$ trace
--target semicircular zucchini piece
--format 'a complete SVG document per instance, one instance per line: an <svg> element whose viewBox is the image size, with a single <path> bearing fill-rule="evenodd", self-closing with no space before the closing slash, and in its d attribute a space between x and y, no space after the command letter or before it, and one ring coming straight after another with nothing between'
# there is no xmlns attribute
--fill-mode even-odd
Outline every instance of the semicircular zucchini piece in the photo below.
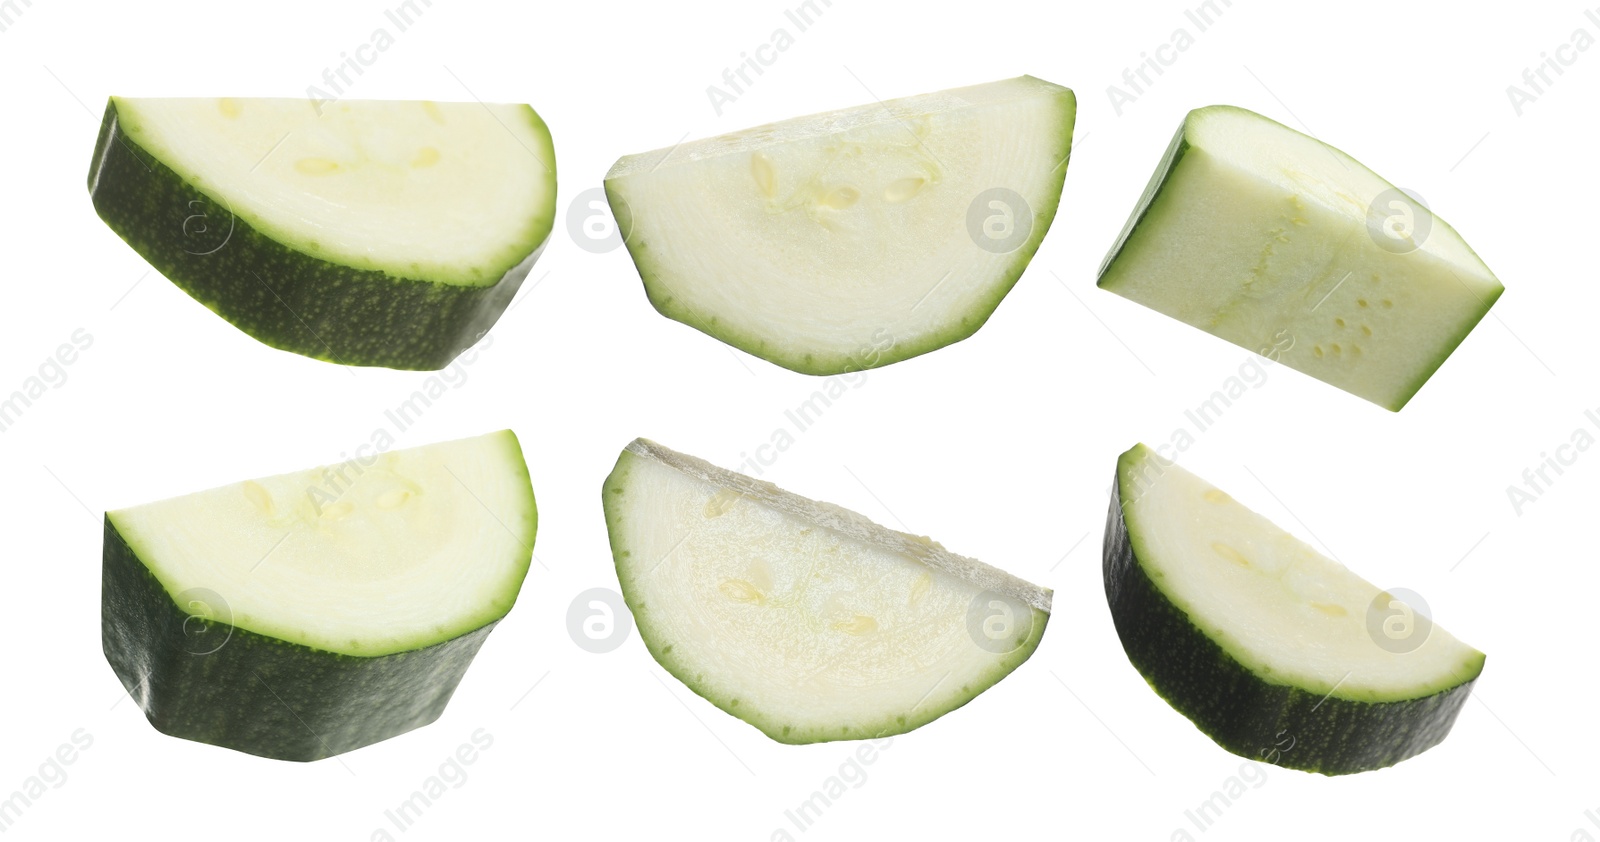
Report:
<svg viewBox="0 0 1600 842"><path fill-rule="evenodd" d="M1104 547L1104 579L1112 616L1128 658L1156 692L1228 752L1290 768L1336 775L1388 767L1424 751L1445 739L1486 658L1414 610L1197 477L1140 444L1119 458Z"/></svg>
<svg viewBox="0 0 1600 842"><path fill-rule="evenodd" d="M1025 661L1037 647L1049 618L1051 592L980 562L950 553L931 540L887 529L841 507L808 499L640 438L626 447L604 485L604 505L616 568L626 603L652 656L691 690L779 742L794 744L888 736L908 732L967 703Z"/></svg>
<svg viewBox="0 0 1600 842"><path fill-rule="evenodd" d="M1023 272L1057 213L1071 145L1076 99L1068 88L1027 76L807 116L619 159L605 179L606 194L652 305L663 314L763 359L802 373L826 375L891 364L964 339L981 327Z"/></svg>
<svg viewBox="0 0 1600 842"><path fill-rule="evenodd" d="M537 517L527 470L515 435L508 430L473 438L355 457L346 463L262 478L105 513L102 646L111 666L155 727L166 734L277 759L308 761L336 755L428 724L439 716L491 628L513 607L529 565Z"/></svg>
<svg viewBox="0 0 1600 842"><path fill-rule="evenodd" d="M554 221L556 184L553 148L547 126L528 105L354 100L325 103L296 99L154 99L112 97L107 106L88 182L94 206L104 222L173 283L244 332L270 346L339 364L423 370L441 369L483 336L505 310L546 241Z"/></svg>
<svg viewBox="0 0 1600 842"><path fill-rule="evenodd" d="M1403 408L1504 292L1501 283L1454 229L1423 204L1338 149L1244 108L1212 105L1189 112L1100 271L1098 286L1396 412Z"/></svg>

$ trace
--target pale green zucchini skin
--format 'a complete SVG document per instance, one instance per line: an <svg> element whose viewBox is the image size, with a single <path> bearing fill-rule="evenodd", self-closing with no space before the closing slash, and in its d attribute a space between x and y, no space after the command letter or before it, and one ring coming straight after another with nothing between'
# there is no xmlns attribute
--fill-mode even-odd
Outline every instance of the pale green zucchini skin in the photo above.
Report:
<svg viewBox="0 0 1600 842"><path fill-rule="evenodd" d="M107 106L88 179L92 202L102 220L157 270L192 297L248 335L272 347L339 364L413 370L442 370L488 331L510 303L546 242L553 220L553 205L526 257L490 286L460 286L408 278L349 266L312 255L268 237L231 212L225 199L211 196L139 145L120 125L114 99ZM526 111L538 131L549 132L532 108Z"/></svg>
<svg viewBox="0 0 1600 842"><path fill-rule="evenodd" d="M1194 121L1205 112L1240 112L1292 132L1275 121L1232 106L1210 106L1189 112L1173 137L1119 235L1098 267L1096 286L1121 295L1137 273L1127 269L1140 254L1185 254L1187 250L1209 248L1207 239L1177 236L1162 225L1161 216L1169 217L1178 201L1180 175L1185 169L1200 165L1190 159L1207 157L1204 149L1195 145L1192 137ZM1399 412L1420 390L1491 309L1505 289L1496 281L1493 288L1476 295L1477 307L1459 322L1452 333L1441 337L1420 356L1409 383L1391 395L1361 395L1391 411ZM1284 362L1292 368L1301 368L1294 354L1277 357L1289 349L1275 349L1272 360ZM1451 236L1458 236L1448 222L1429 212L1433 226ZM1235 341L1202 324L1191 325L1228 340ZM1229 209L1220 205L1213 212L1226 215ZM1334 154L1345 155L1341 150L1324 143ZM1264 348L1247 346L1246 350L1261 353ZM1348 158L1354 166L1362 166L1352 158ZM1309 340L1301 346L1302 350L1312 344ZM1333 384L1348 390L1348 384ZM1151 306L1148 302L1133 298L1140 303Z"/></svg>

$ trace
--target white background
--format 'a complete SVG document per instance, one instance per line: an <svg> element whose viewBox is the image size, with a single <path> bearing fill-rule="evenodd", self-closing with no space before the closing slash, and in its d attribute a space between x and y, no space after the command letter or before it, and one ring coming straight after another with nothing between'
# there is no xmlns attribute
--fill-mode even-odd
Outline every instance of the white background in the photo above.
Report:
<svg viewBox="0 0 1600 842"><path fill-rule="evenodd" d="M8 537L0 587L0 796L12 791L79 728L94 742L5 834L28 840L181 833L233 839L365 839L380 826L408 839L625 838L767 839L778 828L805 838L1169 838L1176 828L1210 838L1568 838L1600 803L1594 770L1594 505L1600 494L1600 454L1586 453L1519 516L1505 491L1600 406L1593 341L1594 137L1600 46L1584 52L1518 117L1505 89L1580 28L1600 37L1579 3L1518 4L1492 16L1463 14L1458 3L1341 2L1336 8L1237 0L1202 34L1175 3L870 4L836 0L807 32L795 33L781 3L434 3L408 32L396 33L382 3L15 3L20 12L0 35L1 195L0 394L17 387L79 327L95 338L68 375L0 436L0 504ZM240 334L155 273L95 217L84 183L107 95L298 95L383 26L396 38L348 92L353 97L531 102L556 136L562 217L546 253L461 384L400 437L399 447L513 427L525 447L541 513L536 558L516 608L491 636L443 717L429 728L310 766L271 761L159 735L126 696L99 651L101 511L254 476L330 462L364 443L427 374L334 366L269 349ZM625 251L590 254L566 234L566 209L617 157L804 113L1024 74L1072 86L1078 93L1077 141L1058 218L1027 273L983 330L965 343L867 374L762 476L921 534L1056 589L1054 620L1034 658L964 709L894 741L804 834L784 818L854 754L856 743L783 747L699 699L654 664L636 635L611 654L586 653L567 637L566 610L582 590L616 586L600 505L600 484L623 445L640 434L733 468L821 383L744 355L652 311ZM1396 415L1279 366L1201 435L1181 461L1378 583L1423 593L1439 623L1488 654L1487 668L1448 740L1391 770L1334 779L1271 768L1203 834L1184 817L1241 768L1150 691L1122 654L1105 606L1098 556L1114 457L1139 439L1157 445L1249 358L1244 351L1095 288L1093 275L1185 111L1214 102L1240 105L1321 136L1425 200L1464 235L1508 288L1498 305L1404 411ZM402 835L384 817L482 727L494 744ZM796 41L722 116L713 113L705 88L784 25ZM1105 90L1183 26L1196 42L1118 115Z"/></svg>

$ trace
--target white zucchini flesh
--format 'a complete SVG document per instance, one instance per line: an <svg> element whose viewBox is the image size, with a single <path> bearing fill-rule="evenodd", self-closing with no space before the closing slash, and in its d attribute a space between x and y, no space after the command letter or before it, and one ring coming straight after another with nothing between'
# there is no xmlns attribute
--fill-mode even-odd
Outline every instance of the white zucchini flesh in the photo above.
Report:
<svg viewBox="0 0 1600 842"><path fill-rule="evenodd" d="M506 432L376 454L341 464L256 479L106 513L116 530L171 596L202 588L224 599L234 627L329 652L372 657L420 648L475 630L504 616L514 602L530 562L536 515L526 467L514 434Z"/></svg>
<svg viewBox="0 0 1600 842"><path fill-rule="evenodd" d="M122 129L138 144L248 224L278 242L324 260L404 278L463 286L492 286L540 245L551 221L556 182L553 151L544 125L527 105L356 100L326 103L284 98L115 98Z"/></svg>
<svg viewBox="0 0 1600 842"><path fill-rule="evenodd" d="M1451 226L1343 151L1245 109L1217 105L1191 112L1128 227L1101 270L1101 287L1395 411L1402 408L1498 299L1504 287Z"/></svg>
<svg viewBox="0 0 1600 842"><path fill-rule="evenodd" d="M929 540L889 530L838 506L816 502L641 439L628 447L607 485L606 500L619 576L641 632L659 661L698 693L784 743L866 737L907 731L965 703L1031 655L1047 620L1051 592L976 561L949 553ZM975 642L969 616L976 597L995 593L995 621L1019 637L993 647Z"/></svg>
<svg viewBox="0 0 1600 842"><path fill-rule="evenodd" d="M1030 76L811 115L620 159L605 181L651 299L663 313L763 358L809 373L828 373L901 359L963 338L978 329L1020 275L1055 214L1066 169L1075 109L1072 91ZM1021 231L1011 246L995 250L979 246L969 220L974 203L998 240ZM1008 190L1022 202L986 203L981 198L994 188Z"/></svg>
<svg viewBox="0 0 1600 842"><path fill-rule="evenodd" d="M1385 616L1397 608L1385 592L1192 473L1140 447L1123 458L1124 514L1135 555L1158 589L1213 641L1257 676L1307 691L1365 703L1418 699L1473 679L1481 670L1485 656L1426 618L1412 615L1410 628L1425 636L1420 644L1381 645L1368 625L1374 606Z"/></svg>

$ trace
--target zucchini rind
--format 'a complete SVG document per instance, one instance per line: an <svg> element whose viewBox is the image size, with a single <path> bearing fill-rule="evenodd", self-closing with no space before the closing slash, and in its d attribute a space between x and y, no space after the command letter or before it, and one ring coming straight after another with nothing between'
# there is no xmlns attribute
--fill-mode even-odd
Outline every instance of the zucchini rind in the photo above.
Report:
<svg viewBox="0 0 1600 842"><path fill-rule="evenodd" d="M1437 745L1448 733L1484 664L1484 656L1411 608L1310 547L1198 477L1139 445L1120 457L1104 545L1104 579L1111 614L1129 659L1157 693L1227 751L1264 762L1332 776L1388 767Z"/></svg>
<svg viewBox="0 0 1600 842"><path fill-rule="evenodd" d="M95 209L107 225L174 284L248 335L272 347L339 364L422 370L442 369L485 334L507 307L542 249L554 222L556 186L553 149L547 126L528 105L350 100L328 103L297 99L149 99L112 97L107 106L88 182Z"/></svg>
<svg viewBox="0 0 1600 842"><path fill-rule="evenodd" d="M515 436L509 430L479 437L357 457L343 464L252 480L105 514L102 645L111 667L154 726L166 734L282 760L311 761L343 753L430 723L440 715L480 646L515 601L530 562L537 517L528 474Z"/></svg>

